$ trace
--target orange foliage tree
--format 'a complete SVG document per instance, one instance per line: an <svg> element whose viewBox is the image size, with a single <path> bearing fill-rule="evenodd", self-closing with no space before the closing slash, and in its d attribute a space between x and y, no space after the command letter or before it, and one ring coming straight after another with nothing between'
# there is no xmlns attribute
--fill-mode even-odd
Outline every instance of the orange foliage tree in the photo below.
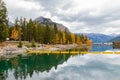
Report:
<svg viewBox="0 0 120 80"><path fill-rule="evenodd" d="M19 34L18 30L14 28L12 31L11 37L9 38L16 40L18 39L19 35Z"/></svg>
<svg viewBox="0 0 120 80"><path fill-rule="evenodd" d="M87 45L91 45L92 44L92 40L87 40L86 43Z"/></svg>

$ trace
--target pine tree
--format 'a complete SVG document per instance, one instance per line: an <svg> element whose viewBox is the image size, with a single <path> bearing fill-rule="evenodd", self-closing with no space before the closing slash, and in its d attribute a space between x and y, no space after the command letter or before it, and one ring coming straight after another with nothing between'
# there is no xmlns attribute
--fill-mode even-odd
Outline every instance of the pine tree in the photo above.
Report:
<svg viewBox="0 0 120 80"><path fill-rule="evenodd" d="M33 37L36 42L37 40L38 42L38 23L36 21L34 24L33 32L34 30Z"/></svg>
<svg viewBox="0 0 120 80"><path fill-rule="evenodd" d="M44 43L46 44L50 43L50 37L51 33L50 32L50 28L48 23L46 23L46 25L44 33Z"/></svg>
<svg viewBox="0 0 120 80"><path fill-rule="evenodd" d="M21 33L23 24L23 19L21 17L19 24L19 29L18 27L19 35L19 40L21 40L22 32Z"/></svg>
<svg viewBox="0 0 120 80"><path fill-rule="evenodd" d="M27 40L27 34L28 36L27 31L28 31L27 28L27 22L25 17L23 20L23 22L21 28L22 28L21 35L21 39L23 40Z"/></svg>
<svg viewBox="0 0 120 80"><path fill-rule="evenodd" d="M5 4L4 1L0 0L0 42L5 40L8 35L5 33L8 33L8 29L7 31L8 28L8 24L7 15L7 9Z"/></svg>
<svg viewBox="0 0 120 80"><path fill-rule="evenodd" d="M45 26L44 28L40 23L38 26L38 38L37 36L38 40L39 43L43 43L44 41L43 42L44 38L44 30Z"/></svg>
<svg viewBox="0 0 120 80"><path fill-rule="evenodd" d="M57 25L55 22L54 27L54 33L56 34L58 32Z"/></svg>
<svg viewBox="0 0 120 80"><path fill-rule="evenodd" d="M33 33L33 27L34 25L32 19L30 19L28 25L28 32L29 36L28 37L29 39L27 40L31 41L33 39L33 35L34 31Z"/></svg>

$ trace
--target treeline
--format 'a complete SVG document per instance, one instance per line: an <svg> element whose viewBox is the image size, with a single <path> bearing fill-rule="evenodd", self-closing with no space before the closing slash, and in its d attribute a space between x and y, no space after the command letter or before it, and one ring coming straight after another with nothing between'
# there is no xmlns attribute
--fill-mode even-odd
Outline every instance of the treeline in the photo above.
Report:
<svg viewBox="0 0 120 80"><path fill-rule="evenodd" d="M22 17L19 21L18 17L15 21L15 22L14 26L10 27L9 29L10 39L17 40L27 41L31 42L33 40L36 42L40 43L49 44L71 44L75 43L80 44L84 44L82 43L87 44L85 43L90 44L91 42L92 41L88 39L87 36L82 34L83 35L78 35L68 32L65 30L66 31L61 31L57 29L57 23L56 25L55 23L53 27L49 25L49 24L47 21L45 25L43 25L37 22L32 21L32 19L31 19L27 22L25 18L23 20Z"/></svg>

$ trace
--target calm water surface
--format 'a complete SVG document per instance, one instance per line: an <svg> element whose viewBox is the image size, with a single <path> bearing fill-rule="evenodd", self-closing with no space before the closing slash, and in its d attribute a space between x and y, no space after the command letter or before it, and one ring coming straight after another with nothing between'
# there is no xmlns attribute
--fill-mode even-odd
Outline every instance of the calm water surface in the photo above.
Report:
<svg viewBox="0 0 120 80"><path fill-rule="evenodd" d="M33 55L23 56L25 57L20 56L16 58L14 58L7 60L0 60L0 80L120 80L120 55L113 54L109 55L102 54L92 55L94 54L80 55L71 55L69 54L65 55L61 54L57 55L53 54L47 55L49 54L45 54L41 55ZM95 46L89 51L99 51L114 50L111 46Z"/></svg>

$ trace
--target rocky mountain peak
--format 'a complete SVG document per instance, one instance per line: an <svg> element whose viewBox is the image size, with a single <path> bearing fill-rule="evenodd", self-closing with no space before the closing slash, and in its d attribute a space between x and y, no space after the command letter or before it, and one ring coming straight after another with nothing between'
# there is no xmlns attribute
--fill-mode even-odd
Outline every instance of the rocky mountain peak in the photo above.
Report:
<svg viewBox="0 0 120 80"><path fill-rule="evenodd" d="M54 27L54 24L56 23L57 25L58 30L63 31L67 30L65 31L70 32L68 28L62 24L59 23L53 22L50 18L46 18L41 16L37 18L34 20L34 21L39 23L43 25L44 25L48 22L51 27Z"/></svg>
<svg viewBox="0 0 120 80"><path fill-rule="evenodd" d="M40 16L41 17L36 18L34 21L41 23L48 23L46 22L50 23L54 23L53 22L51 19Z"/></svg>

